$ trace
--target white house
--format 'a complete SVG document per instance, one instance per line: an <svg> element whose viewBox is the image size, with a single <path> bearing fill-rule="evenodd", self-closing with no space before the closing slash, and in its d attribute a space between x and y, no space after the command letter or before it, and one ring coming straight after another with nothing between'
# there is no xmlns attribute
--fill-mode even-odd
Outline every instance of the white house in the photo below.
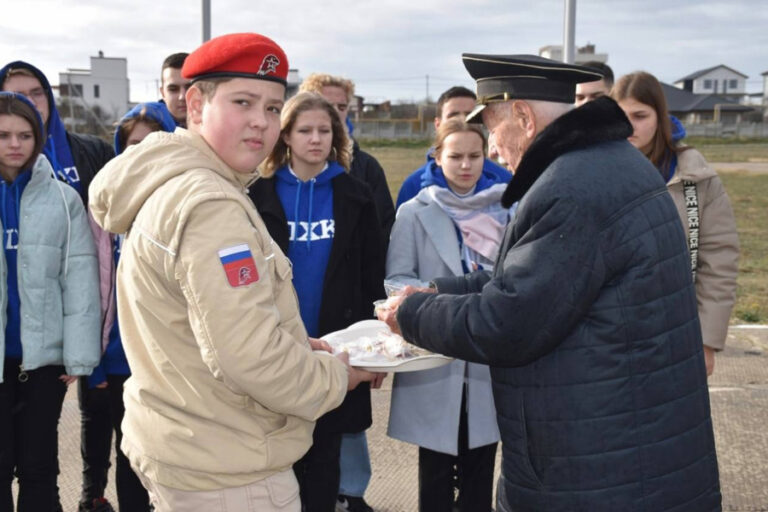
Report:
<svg viewBox="0 0 768 512"><path fill-rule="evenodd" d="M608 54L604 53L595 53L595 45L589 43L582 47L577 47L574 58L576 64L583 64L587 62L595 61L603 63L606 63L608 59ZM550 45L539 48L539 56L558 61L563 61L563 49L562 45Z"/></svg>
<svg viewBox="0 0 768 512"><path fill-rule="evenodd" d="M709 68L700 70L690 74L674 82L674 85L679 88L695 94L714 94L735 99L741 99L746 93L746 80L748 76L722 64Z"/></svg>
<svg viewBox="0 0 768 512"><path fill-rule="evenodd" d="M94 110L97 106L107 123L117 121L130 108L129 97L129 82L127 74L127 58L104 57L103 51L99 51L98 56L90 57L91 69L83 69L71 68L59 74L59 94L62 99L72 99L75 104L80 103L87 109Z"/></svg>

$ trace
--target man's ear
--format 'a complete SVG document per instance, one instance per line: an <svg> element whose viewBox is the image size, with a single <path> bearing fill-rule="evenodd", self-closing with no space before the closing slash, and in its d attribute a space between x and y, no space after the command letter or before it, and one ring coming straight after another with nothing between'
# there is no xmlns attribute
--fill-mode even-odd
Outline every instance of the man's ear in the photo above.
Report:
<svg viewBox="0 0 768 512"><path fill-rule="evenodd" d="M191 86L186 91L185 97L187 108L187 118L190 125L194 124L197 125L201 124L202 120L202 114L203 106L206 101L201 91L197 87Z"/></svg>
<svg viewBox="0 0 768 512"><path fill-rule="evenodd" d="M523 100L513 101L512 110L514 117L523 131L527 139L532 140L537 135L536 126L536 120L534 112L530 104Z"/></svg>

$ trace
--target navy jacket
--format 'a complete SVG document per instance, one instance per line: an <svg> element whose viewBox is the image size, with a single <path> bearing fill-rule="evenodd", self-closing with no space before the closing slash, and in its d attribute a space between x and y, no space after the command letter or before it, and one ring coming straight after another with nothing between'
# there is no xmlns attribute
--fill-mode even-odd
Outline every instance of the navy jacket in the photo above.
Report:
<svg viewBox="0 0 768 512"><path fill-rule="evenodd" d="M676 209L656 168L624 139L633 131L621 110L610 98L596 100L557 119L541 133L528 150L502 200L505 205L521 200L514 221L508 226L493 276L481 273L435 280L440 294L415 294L403 303L397 316L405 338L429 349L466 360L491 365L495 404L503 445L503 459L497 511L682 511L698 512L720 510L719 481L696 301L684 234Z"/></svg>

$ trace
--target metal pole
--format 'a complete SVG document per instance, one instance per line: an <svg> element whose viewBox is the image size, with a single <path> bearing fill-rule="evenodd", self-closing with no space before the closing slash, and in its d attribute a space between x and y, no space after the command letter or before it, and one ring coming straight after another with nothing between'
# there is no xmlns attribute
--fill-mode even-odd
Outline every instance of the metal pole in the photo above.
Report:
<svg viewBox="0 0 768 512"><path fill-rule="evenodd" d="M203 43L211 39L211 26L210 22L211 18L210 5L210 0L202 0L202 35Z"/></svg>
<svg viewBox="0 0 768 512"><path fill-rule="evenodd" d="M426 94L425 103L428 103L429 101L429 76L427 73L426 78Z"/></svg>
<svg viewBox="0 0 768 512"><path fill-rule="evenodd" d="M563 62L572 64L575 60L575 29L576 7L576 0L565 0L564 31L563 56Z"/></svg>

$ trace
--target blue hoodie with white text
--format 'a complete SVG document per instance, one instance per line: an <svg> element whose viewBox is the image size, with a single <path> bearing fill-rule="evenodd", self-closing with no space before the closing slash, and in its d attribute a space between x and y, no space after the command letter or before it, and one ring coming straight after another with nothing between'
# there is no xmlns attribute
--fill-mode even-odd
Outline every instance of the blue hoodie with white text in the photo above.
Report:
<svg viewBox="0 0 768 512"><path fill-rule="evenodd" d="M281 167L275 174L276 184L275 188L284 210L289 229L289 245L288 256L293 266L293 284L298 297L300 314L310 337L319 337L318 327L325 273L332 247L335 230L335 222L333 210L333 178L345 172L344 168L335 161L330 161L320 174L306 182L300 180L288 166Z"/></svg>

